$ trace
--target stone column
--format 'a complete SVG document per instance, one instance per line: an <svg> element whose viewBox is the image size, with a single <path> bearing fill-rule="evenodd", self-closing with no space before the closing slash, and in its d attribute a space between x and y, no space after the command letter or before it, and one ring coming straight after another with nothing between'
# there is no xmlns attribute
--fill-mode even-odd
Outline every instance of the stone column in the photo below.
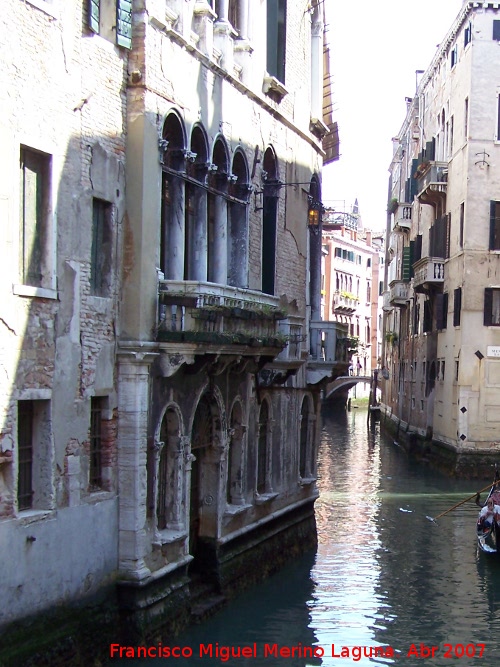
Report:
<svg viewBox="0 0 500 667"><path fill-rule="evenodd" d="M228 19L228 0L219 0L219 13L214 28L214 41L215 45L220 51L222 55L221 64L227 72L231 72L233 68L233 30Z"/></svg>
<svg viewBox="0 0 500 667"><path fill-rule="evenodd" d="M322 120L323 86L323 40L324 26L322 18L319 14L320 12L316 10L311 29L311 116L313 119Z"/></svg>
<svg viewBox="0 0 500 667"><path fill-rule="evenodd" d="M214 253L213 282L224 285L227 284L228 249L227 238L227 201L222 195L215 195L215 208L214 240L213 247Z"/></svg>
<svg viewBox="0 0 500 667"><path fill-rule="evenodd" d="M165 221L167 230L168 244L166 251L168 255L165 278L173 280L184 280L185 231L185 185L183 179L173 176L169 182L169 186L171 194L171 202L168 215L170 217Z"/></svg>
<svg viewBox="0 0 500 667"><path fill-rule="evenodd" d="M146 535L147 507L147 443L150 365L157 354L138 350L119 350L118 355L118 395L119 417L118 440L119 512L119 568L122 578L135 581L140 581L151 575L144 559L148 551Z"/></svg>

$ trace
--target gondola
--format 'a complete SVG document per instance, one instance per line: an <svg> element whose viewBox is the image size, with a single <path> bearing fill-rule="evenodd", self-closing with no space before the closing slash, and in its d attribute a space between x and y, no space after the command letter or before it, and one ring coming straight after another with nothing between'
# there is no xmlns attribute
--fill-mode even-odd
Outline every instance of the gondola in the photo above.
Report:
<svg viewBox="0 0 500 667"><path fill-rule="evenodd" d="M477 537L477 541L479 550L489 555L500 556L500 528L494 519L490 525L485 525L479 514L476 525ZM496 471L495 478L487 497L484 505L479 502L479 492L475 501L480 507L484 507L490 498L493 500L494 505L500 505L500 481L498 471Z"/></svg>

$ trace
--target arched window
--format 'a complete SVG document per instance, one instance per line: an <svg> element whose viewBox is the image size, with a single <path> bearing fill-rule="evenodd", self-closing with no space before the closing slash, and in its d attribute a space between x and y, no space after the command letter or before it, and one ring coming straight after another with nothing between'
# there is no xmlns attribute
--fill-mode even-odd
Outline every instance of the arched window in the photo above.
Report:
<svg viewBox="0 0 500 667"><path fill-rule="evenodd" d="M273 149L269 147L265 152L263 162L263 191L262 253L262 290L264 293L274 295L275 284L276 246L277 221L279 194L280 185L278 175L278 167L276 157Z"/></svg>
<svg viewBox="0 0 500 667"><path fill-rule="evenodd" d="M234 154L229 186L229 192L231 199L229 206L229 237L228 284L244 288L248 287L248 198L250 190L248 166L243 152L239 148Z"/></svg>
<svg viewBox="0 0 500 667"><path fill-rule="evenodd" d="M192 130L190 147L187 163L187 174L193 179L186 182L186 212L185 235L186 257L184 276L186 280L207 281L207 257L208 239L207 216L207 194L205 185L208 168L208 152L206 135L201 125L197 124Z"/></svg>
<svg viewBox="0 0 500 667"><path fill-rule="evenodd" d="M160 253L160 267L167 279L182 280L184 276L185 236L185 197L184 176L186 148L185 133L183 123L176 112L170 112L167 117L164 124L162 136L163 142L161 149L162 177L162 203Z"/></svg>
<svg viewBox="0 0 500 667"><path fill-rule="evenodd" d="M227 284L228 248L227 238L228 230L227 221L228 217L227 204L229 169L229 162L228 151L225 140L219 136L214 145L208 183L209 188L208 203L208 281L220 284Z"/></svg>

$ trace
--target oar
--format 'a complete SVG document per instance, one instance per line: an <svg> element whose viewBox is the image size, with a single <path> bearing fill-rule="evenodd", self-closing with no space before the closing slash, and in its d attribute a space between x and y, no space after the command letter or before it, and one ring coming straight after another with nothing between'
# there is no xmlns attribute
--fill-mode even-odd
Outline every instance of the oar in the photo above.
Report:
<svg viewBox="0 0 500 667"><path fill-rule="evenodd" d="M479 491L474 493L469 497L463 500L435 517L426 516L427 519L432 522L436 522L436 520L440 518L458 507L471 500L477 495L486 490L491 488L494 483L491 483Z"/></svg>

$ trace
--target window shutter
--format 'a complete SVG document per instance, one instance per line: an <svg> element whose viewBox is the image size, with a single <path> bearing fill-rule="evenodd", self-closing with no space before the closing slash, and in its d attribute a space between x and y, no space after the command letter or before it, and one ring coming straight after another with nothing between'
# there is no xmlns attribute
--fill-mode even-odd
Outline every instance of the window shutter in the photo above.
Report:
<svg viewBox="0 0 500 667"><path fill-rule="evenodd" d="M132 4L131 0L117 0L116 9L117 13L116 22L116 43L120 46L130 49L132 44Z"/></svg>
<svg viewBox="0 0 500 667"><path fill-rule="evenodd" d="M493 288L485 288L484 299L484 326L490 326L492 323L492 312Z"/></svg>
<svg viewBox="0 0 500 667"><path fill-rule="evenodd" d="M500 41L500 20L494 20L493 23L493 40L498 41Z"/></svg>
<svg viewBox="0 0 500 667"><path fill-rule="evenodd" d="M460 287L454 290L454 302L453 325L456 326L460 326L461 318L461 312L462 294L462 290Z"/></svg>
<svg viewBox="0 0 500 667"><path fill-rule="evenodd" d="M88 0L88 26L91 31L98 34L100 29L100 0Z"/></svg>
<svg viewBox="0 0 500 667"><path fill-rule="evenodd" d="M411 250L410 246L403 247L402 279L404 281L409 281L410 279L411 265L410 260L411 262Z"/></svg>

